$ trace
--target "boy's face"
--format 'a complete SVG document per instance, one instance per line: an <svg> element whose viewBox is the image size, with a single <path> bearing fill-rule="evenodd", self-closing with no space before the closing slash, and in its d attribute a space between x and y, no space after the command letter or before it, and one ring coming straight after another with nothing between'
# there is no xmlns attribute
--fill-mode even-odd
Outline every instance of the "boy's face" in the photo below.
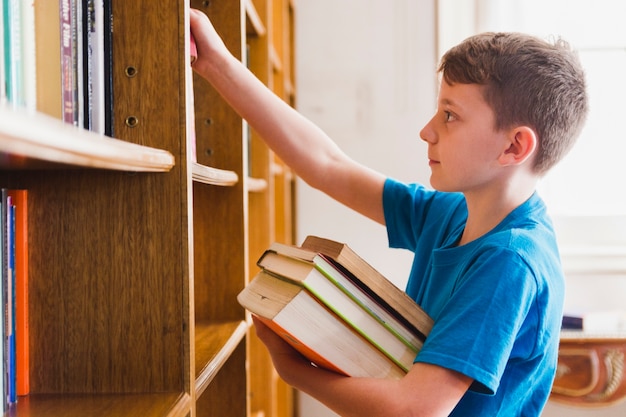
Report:
<svg viewBox="0 0 626 417"><path fill-rule="evenodd" d="M483 190L498 178L498 158L507 147L506 132L495 130L495 116L493 111L483 98L483 86L475 84L458 84L450 85L442 78L439 94L437 111L433 117L420 132L420 137L428 143L428 156L431 169L431 185L436 189L441 191L470 193Z"/></svg>

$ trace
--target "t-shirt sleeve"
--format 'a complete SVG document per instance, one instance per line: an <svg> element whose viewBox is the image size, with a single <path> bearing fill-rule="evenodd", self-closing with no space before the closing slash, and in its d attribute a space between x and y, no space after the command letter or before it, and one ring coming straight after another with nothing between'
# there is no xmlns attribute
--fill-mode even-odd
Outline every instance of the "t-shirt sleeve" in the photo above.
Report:
<svg viewBox="0 0 626 417"><path fill-rule="evenodd" d="M449 228L458 226L458 222L452 219L465 219L464 197L459 193L443 193L428 189L420 184L406 184L390 178L385 183L383 194L383 206L389 242L389 247L406 249L416 252L420 241L422 236L438 235L442 238L449 235ZM443 243L439 237L433 236L432 242L435 246Z"/></svg>
<svg viewBox="0 0 626 417"><path fill-rule="evenodd" d="M492 247L476 257L454 289L415 361L433 364L457 371L474 379L472 390L489 394L495 393L509 359L517 357L526 359L534 350L536 342L535 332L529 330L537 327L537 317L533 306L537 290L537 284L529 267L519 255L506 248ZM445 273L445 260L441 260L433 267L442 269L441 273Z"/></svg>

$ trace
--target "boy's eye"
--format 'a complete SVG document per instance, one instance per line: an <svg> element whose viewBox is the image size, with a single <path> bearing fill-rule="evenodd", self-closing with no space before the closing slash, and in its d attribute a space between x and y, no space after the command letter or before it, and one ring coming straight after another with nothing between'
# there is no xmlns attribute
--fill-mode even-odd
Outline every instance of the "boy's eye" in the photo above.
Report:
<svg viewBox="0 0 626 417"><path fill-rule="evenodd" d="M454 114L449 111L444 111L444 118L445 122L449 122L455 120L455 118Z"/></svg>

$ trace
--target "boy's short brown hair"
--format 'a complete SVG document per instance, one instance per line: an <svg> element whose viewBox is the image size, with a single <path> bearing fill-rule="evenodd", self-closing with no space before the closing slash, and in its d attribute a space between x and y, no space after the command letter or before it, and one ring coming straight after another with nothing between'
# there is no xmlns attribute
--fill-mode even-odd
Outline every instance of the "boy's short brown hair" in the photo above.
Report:
<svg viewBox="0 0 626 417"><path fill-rule="evenodd" d="M529 35L518 33L497 33L489 32L472 36L448 51L442 58L438 71L448 83L476 84L483 85L485 98L495 113L496 129L500 130L518 125L525 125L533 128L538 136L538 147L534 162L534 169L540 174L545 173L567 153L582 130L588 109L585 76L577 55L566 42L560 39L550 43Z"/></svg>

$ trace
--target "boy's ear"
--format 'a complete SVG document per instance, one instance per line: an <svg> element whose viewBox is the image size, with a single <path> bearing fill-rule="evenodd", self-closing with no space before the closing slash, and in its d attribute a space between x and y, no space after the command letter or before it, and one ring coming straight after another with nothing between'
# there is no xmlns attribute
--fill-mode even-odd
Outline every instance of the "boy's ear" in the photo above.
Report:
<svg viewBox="0 0 626 417"><path fill-rule="evenodd" d="M522 164L534 155L538 145L538 140L535 131L529 127L525 126L518 126L510 131L508 138L508 146L500 156L499 161L503 166L518 165Z"/></svg>

